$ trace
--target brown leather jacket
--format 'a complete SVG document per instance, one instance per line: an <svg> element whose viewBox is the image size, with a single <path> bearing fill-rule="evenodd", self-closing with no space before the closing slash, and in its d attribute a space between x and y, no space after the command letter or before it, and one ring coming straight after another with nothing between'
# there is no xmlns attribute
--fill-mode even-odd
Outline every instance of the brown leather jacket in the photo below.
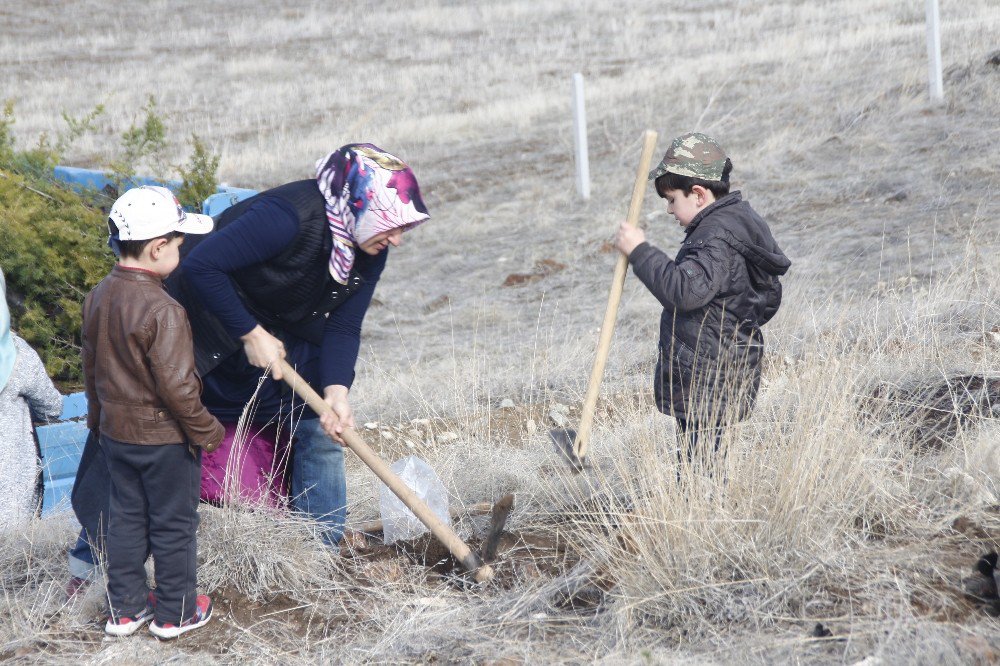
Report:
<svg viewBox="0 0 1000 666"><path fill-rule="evenodd" d="M184 308L164 291L161 279L155 273L117 266L87 295L83 308L83 361L88 410L88 427L123 443L155 445L186 442L210 451L217 449L225 429L201 402L202 383L195 371L191 329Z"/></svg>

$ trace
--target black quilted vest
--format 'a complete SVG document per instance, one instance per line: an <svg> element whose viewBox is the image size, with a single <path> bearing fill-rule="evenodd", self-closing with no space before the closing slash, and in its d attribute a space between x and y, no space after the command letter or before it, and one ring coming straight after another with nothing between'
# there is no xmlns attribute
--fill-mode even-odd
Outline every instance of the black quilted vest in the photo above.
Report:
<svg viewBox="0 0 1000 666"><path fill-rule="evenodd" d="M310 179L290 183L262 192L223 211L217 218L214 233L236 220L260 197L273 196L286 200L295 210L299 220L299 231L290 245L281 254L266 261L234 272L230 278L244 305L264 327L280 337L291 335L320 345L326 315L335 309L360 287L364 280L353 270L346 286L333 281L328 269L332 240L326 217L324 200L314 180ZM232 339L213 314L204 308L200 299L186 280L182 258L181 266L167 282L168 291L187 309L194 337L196 366L201 376L209 372L242 347L241 341ZM212 233L205 236L188 236L182 246L183 257Z"/></svg>

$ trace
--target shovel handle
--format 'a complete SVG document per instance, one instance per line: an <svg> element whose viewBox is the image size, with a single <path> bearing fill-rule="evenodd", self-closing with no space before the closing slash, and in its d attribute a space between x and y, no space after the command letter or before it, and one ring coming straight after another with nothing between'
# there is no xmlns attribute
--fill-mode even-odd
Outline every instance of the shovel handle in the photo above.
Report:
<svg viewBox="0 0 1000 666"><path fill-rule="evenodd" d="M615 268L607 306L601 329L597 351L582 410L580 427L577 431L573 446L578 463L582 464L588 450L594 415L604 371L609 353L628 265L628 258L620 252ZM644 196L648 174L657 139L657 133L652 130L645 130L643 137L643 145L626 220L626 223L633 227L637 226Z"/></svg>
<svg viewBox="0 0 1000 666"><path fill-rule="evenodd" d="M354 429L346 428L342 434L343 441L410 510L452 554L467 571L473 572L476 582L482 582L493 578L493 571L490 566L482 564L477 556L454 531L451 527L444 523L368 445ZM318 414L322 415L332 411L331 407L318 395L286 361L279 359L278 364L282 373L282 378L288 386Z"/></svg>

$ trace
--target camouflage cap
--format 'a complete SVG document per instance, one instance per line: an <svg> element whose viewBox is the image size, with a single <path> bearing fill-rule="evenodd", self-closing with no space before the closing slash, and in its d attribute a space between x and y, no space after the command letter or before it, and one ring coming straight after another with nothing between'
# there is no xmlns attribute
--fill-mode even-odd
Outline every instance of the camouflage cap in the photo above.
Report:
<svg viewBox="0 0 1000 666"><path fill-rule="evenodd" d="M675 138L660 163L649 174L649 180L654 180L667 172L710 181L721 181L727 157L721 146L713 139L702 133L688 133Z"/></svg>

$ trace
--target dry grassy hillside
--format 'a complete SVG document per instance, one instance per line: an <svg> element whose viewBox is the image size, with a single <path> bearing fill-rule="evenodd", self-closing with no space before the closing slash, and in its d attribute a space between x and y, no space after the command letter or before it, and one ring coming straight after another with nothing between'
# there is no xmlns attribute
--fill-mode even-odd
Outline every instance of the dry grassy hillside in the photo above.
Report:
<svg viewBox="0 0 1000 666"><path fill-rule="evenodd" d="M874 0L724 2L511 2L378 4L161 2L123 5L95 0L87 3L38 2L0 8L0 97L16 99L19 137L58 129L62 109L77 114L104 102L103 130L77 145L71 163L94 167L151 93L156 96L178 153L194 131L221 153L223 181L257 188L305 176L316 158L347 141L370 140L408 159L421 181L432 218L393 252L366 323L354 397L360 421L380 424L366 433L389 459L415 450L433 464L460 506L516 492L518 503L498 561L499 584L466 590L434 567L435 553L418 545L399 555L372 546L334 556L308 538L308 526L243 510L202 510L202 584L219 601L219 620L193 638L162 646L149 638L106 643L100 635L100 592L67 606L61 595L72 518L57 515L0 544L0 656L73 663L207 658L235 662L765 662L968 663L1000 656L996 621L960 594L960 579L1000 535L998 367L1000 363L1000 172L1000 67L987 61L1000 46L1000 7L992 0L942 0L946 103L927 103L923 3ZM628 281L594 437L593 468L582 476L568 475L545 436L554 406L566 405L572 422L587 379L615 256L603 245L626 207L643 128L661 132L660 153L671 135L695 128L717 136L734 157L734 182L767 219L792 263L781 313L765 330L772 351L754 418L727 434L726 484L674 475L672 421L652 408L648 390L659 307L636 280ZM569 88L575 70L586 75L593 194L583 203L574 195ZM376 517L374 478L355 459L349 464L353 522ZM650 190L643 215L652 242L673 249L680 234ZM476 543L484 520L463 519L459 531ZM538 278L504 287L508 275L534 272ZM816 622L833 634L813 639Z"/></svg>

